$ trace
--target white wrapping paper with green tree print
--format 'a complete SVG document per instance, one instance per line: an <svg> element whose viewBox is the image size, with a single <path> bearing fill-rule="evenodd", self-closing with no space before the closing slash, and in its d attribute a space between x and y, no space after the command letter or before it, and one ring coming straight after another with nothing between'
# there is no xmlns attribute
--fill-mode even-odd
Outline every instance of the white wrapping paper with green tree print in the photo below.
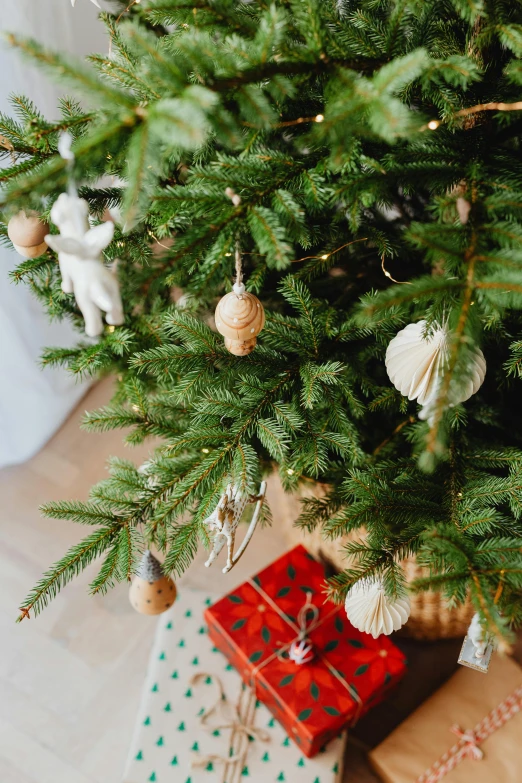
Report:
<svg viewBox="0 0 522 783"><path fill-rule="evenodd" d="M341 734L313 759L305 758L264 706L250 696L239 676L209 639L202 611L216 599L203 592L184 589L171 609L160 618L123 783L306 783L340 783L346 733ZM206 713L217 703L217 707L206 718ZM223 763L224 758L232 758L231 763ZM220 700L220 685L225 697Z"/></svg>

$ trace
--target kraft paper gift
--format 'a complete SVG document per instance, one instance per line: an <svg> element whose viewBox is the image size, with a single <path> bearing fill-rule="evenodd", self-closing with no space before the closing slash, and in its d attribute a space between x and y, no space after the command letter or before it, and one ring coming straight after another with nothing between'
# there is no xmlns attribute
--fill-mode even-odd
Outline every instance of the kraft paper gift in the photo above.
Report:
<svg viewBox="0 0 522 783"><path fill-rule="evenodd" d="M382 743L370 753L370 761L384 783L469 783L520 783L522 779L522 670L513 659L494 655L487 675L463 667L441 688L407 719Z"/></svg>
<svg viewBox="0 0 522 783"><path fill-rule="evenodd" d="M252 698L237 673L213 644L208 635L203 613L217 598L201 592L185 589L169 612L161 616L149 665L134 736L123 783L294 783L339 783L342 776L342 762L346 736L345 732L330 743L318 756L310 760L289 740L281 726L261 703ZM234 723L237 717L234 708L239 702L241 707L240 717L254 735L250 742L241 730L222 727ZM239 759L226 766L218 758L228 757L231 750ZM201 724L205 713L217 703L218 707ZM222 684L226 700L221 700L218 682Z"/></svg>

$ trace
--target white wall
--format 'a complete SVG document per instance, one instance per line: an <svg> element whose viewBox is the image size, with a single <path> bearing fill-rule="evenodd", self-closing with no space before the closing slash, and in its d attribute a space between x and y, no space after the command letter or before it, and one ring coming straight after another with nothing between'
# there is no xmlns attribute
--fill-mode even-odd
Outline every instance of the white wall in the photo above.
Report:
<svg viewBox="0 0 522 783"><path fill-rule="evenodd" d="M25 286L11 283L7 274L22 259L14 252L0 246L0 466L21 462L36 453L60 425L86 390L86 385L79 384L73 376L65 371L39 368L38 359L44 346L70 345L78 338L65 323L48 323L39 305ZM69 0L0 0L0 15L2 32L12 31L37 40L50 48L72 52L79 56L95 51L107 51L107 41L104 28L97 18L98 10L89 0L77 0L74 10ZM1 39L0 46L0 111L12 114L7 97L12 93L23 94L31 98L42 112L51 119L57 117L56 107L59 96L67 92L67 88L56 83L36 66L30 64Z"/></svg>

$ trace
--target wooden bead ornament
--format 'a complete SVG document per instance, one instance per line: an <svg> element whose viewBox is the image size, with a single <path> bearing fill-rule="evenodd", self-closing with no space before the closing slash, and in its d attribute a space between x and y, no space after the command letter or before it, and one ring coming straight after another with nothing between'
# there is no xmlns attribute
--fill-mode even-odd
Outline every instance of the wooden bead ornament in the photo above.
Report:
<svg viewBox="0 0 522 783"><path fill-rule="evenodd" d="M247 355L253 351L257 342L257 337L265 323L265 316L263 306L256 296L245 291L245 286L241 283L235 283L232 291L220 300L216 309L215 316L217 330L225 337L225 345L228 351L237 356Z"/></svg>
<svg viewBox="0 0 522 783"><path fill-rule="evenodd" d="M163 573L160 563L148 549L143 555L136 575L129 590L129 600L134 609L139 613L147 615L156 615L167 611L176 600L177 592L174 581Z"/></svg>
<svg viewBox="0 0 522 783"><path fill-rule="evenodd" d="M47 249L48 246L44 239L50 230L48 224L41 221L36 213L32 212L26 213L23 209L9 220L7 232L9 237L16 251L25 258L29 259L36 258L43 254Z"/></svg>

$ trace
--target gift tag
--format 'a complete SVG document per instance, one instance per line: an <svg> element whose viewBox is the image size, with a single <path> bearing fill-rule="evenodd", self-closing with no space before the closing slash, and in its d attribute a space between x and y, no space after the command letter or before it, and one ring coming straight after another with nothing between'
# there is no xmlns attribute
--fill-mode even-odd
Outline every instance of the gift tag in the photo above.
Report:
<svg viewBox="0 0 522 783"><path fill-rule="evenodd" d="M483 655L478 655L478 649L468 635L466 635L461 650L458 661L459 665L460 664L484 673L488 672L489 665L494 646L490 643L485 644Z"/></svg>

